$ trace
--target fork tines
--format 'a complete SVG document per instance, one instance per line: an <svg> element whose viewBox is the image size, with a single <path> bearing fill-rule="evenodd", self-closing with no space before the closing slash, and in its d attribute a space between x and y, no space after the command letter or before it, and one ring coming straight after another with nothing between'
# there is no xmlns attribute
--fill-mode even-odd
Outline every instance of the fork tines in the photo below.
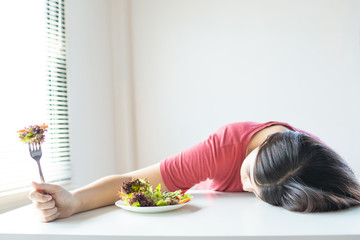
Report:
<svg viewBox="0 0 360 240"><path fill-rule="evenodd" d="M36 142L34 143L30 143L28 144L29 148L30 151L34 151L41 150L41 144Z"/></svg>

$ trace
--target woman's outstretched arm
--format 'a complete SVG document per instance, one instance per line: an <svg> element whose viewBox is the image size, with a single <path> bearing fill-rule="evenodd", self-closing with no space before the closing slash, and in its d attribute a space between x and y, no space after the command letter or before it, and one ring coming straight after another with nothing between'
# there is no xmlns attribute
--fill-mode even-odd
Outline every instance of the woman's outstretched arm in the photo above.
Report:
<svg viewBox="0 0 360 240"><path fill-rule="evenodd" d="M155 187L160 183L162 187L162 190L167 190L160 173L160 163L148 167L121 175L113 175L102 178L88 185L70 192L58 185L42 183L33 183L34 190L30 192L29 197L33 202L39 214L40 220L44 222L52 221L58 218L65 218L77 213L112 204L118 199L117 192L121 188L123 181L130 180L133 178L147 178L152 186ZM44 191L48 194L43 194Z"/></svg>

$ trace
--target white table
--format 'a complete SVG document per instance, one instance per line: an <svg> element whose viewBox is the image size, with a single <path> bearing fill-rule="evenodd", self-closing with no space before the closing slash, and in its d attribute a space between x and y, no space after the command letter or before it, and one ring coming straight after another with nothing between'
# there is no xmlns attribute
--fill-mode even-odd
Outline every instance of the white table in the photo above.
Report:
<svg viewBox="0 0 360 240"><path fill-rule="evenodd" d="M281 208L271 206L259 200L249 193L228 193L208 191L192 191L194 198L188 205L180 209L168 213L145 214L129 212L114 206L110 206L78 214L66 219L59 220L49 223L42 223L38 221L32 206L27 206L0 215L0 239L52 240L65 239L87 240L100 239L104 240L113 239L185 239L244 239L254 240L263 239L273 240L278 239L305 239L309 240L316 239L326 240L333 239L350 240L360 239L360 207L338 212L309 214L293 213Z"/></svg>

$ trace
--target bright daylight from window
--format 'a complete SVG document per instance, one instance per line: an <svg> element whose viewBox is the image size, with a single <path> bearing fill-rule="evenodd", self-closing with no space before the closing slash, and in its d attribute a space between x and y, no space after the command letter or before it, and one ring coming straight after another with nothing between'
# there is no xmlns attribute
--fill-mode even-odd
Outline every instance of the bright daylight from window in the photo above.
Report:
<svg viewBox="0 0 360 240"><path fill-rule="evenodd" d="M0 122L1 134L0 147L0 211L9 207L14 201L11 197L21 194L23 202L29 188L31 181L40 181L36 162L30 157L27 145L20 142L17 131L27 126L45 123L49 125L49 130L46 135L41 162L46 180L53 182L61 180L69 180L69 155L67 117L66 78L65 51L61 52L65 47L65 34L62 20L57 20L64 10L60 1L37 1L19 0L17 1L0 1L0 27L1 31L0 58L1 71L0 104L1 115ZM54 74L51 69L57 69L60 65L64 66L61 73ZM59 114L66 117L60 119L56 112L62 112L66 114ZM49 42L53 51L49 54ZM55 113L51 112L51 108L56 109ZM67 141L55 141L61 138ZM62 153L57 149L66 149ZM56 148L56 157L53 156ZM63 79L57 79L56 75Z"/></svg>

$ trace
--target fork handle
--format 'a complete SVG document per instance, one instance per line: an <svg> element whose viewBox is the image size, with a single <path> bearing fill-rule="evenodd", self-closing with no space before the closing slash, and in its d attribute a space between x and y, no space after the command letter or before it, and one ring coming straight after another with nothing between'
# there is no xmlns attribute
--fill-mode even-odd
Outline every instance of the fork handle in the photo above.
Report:
<svg viewBox="0 0 360 240"><path fill-rule="evenodd" d="M45 181L42 170L41 166L39 162L40 161L36 161L38 166L40 177L42 182L45 183Z"/></svg>

